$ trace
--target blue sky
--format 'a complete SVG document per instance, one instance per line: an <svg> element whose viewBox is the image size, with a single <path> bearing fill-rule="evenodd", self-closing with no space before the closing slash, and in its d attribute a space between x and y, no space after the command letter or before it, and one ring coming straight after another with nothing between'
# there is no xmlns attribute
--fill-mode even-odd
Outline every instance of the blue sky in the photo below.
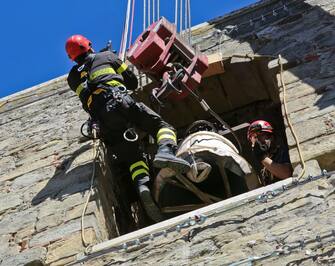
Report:
<svg viewBox="0 0 335 266"><path fill-rule="evenodd" d="M2 61L0 65L0 98L60 76L66 74L72 66L72 62L68 58L64 50L64 43L69 36L75 34L82 34L91 40L95 49L98 50L105 46L107 40L112 40L115 50L119 48L126 8L128 0L98 0L94 1L82 0L59 0L55 1L45 0L16 1L2 0L0 15L1 35L0 45ZM191 0L192 26L256 2L258 0ZM133 41L143 28L143 0L136 0L133 36ZM160 15L167 17L170 21L174 21L174 0L160 0Z"/></svg>

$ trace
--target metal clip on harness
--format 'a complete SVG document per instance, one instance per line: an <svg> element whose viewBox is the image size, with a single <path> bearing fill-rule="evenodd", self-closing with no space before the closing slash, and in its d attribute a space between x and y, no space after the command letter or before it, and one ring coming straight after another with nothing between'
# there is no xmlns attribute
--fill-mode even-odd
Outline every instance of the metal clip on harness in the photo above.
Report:
<svg viewBox="0 0 335 266"><path fill-rule="evenodd" d="M138 139L138 135L135 130L134 128L127 128L129 129L125 130L123 136L126 141L131 142L136 142Z"/></svg>

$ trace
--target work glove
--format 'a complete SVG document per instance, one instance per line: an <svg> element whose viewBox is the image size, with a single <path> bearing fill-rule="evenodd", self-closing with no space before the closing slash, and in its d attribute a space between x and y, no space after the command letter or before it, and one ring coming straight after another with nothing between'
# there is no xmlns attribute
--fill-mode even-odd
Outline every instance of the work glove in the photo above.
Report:
<svg viewBox="0 0 335 266"><path fill-rule="evenodd" d="M266 143L262 144L260 141L256 140L254 146L253 145L252 150L253 154L258 161L260 161L264 160L264 158L268 156L269 152L269 147Z"/></svg>

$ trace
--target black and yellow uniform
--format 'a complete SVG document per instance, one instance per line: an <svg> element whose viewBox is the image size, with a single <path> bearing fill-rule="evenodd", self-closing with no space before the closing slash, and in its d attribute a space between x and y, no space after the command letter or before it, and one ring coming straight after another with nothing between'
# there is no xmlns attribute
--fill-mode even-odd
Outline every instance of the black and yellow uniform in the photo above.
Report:
<svg viewBox="0 0 335 266"><path fill-rule="evenodd" d="M189 169L189 164L185 161L179 158L175 157L171 150L176 146L176 135L172 126L167 123L156 113L141 102L137 102L127 93L127 89L132 90L136 89L137 85L137 78L119 58L113 53L109 51L97 53L89 53L84 55L78 61L78 65L74 66L71 70L68 77L68 83L71 89L76 92L82 103L83 107L100 126L100 137L108 144L113 147L113 151L121 161L125 162L130 166L129 170L133 180L138 187L142 186L149 181L149 170L144 160L137 141L133 142L126 141L123 136L124 132L129 128L135 126L153 136L156 136L159 149L153 164L160 168L169 166L172 168L176 167L180 170L184 171ZM144 189L139 188L141 193Z"/></svg>

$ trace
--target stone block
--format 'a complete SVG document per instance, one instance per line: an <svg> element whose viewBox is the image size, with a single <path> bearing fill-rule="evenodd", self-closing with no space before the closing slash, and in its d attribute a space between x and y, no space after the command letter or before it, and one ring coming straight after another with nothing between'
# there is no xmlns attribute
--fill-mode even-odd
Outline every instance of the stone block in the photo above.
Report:
<svg viewBox="0 0 335 266"><path fill-rule="evenodd" d="M34 225L37 219L37 215L38 211L36 208L29 208L29 209L14 213L4 215L0 222L0 235L2 234L15 233L18 231L31 225Z"/></svg>
<svg viewBox="0 0 335 266"><path fill-rule="evenodd" d="M2 176L8 173L9 172L14 170L16 166L15 162L15 158L12 156L7 156L0 159L0 161L1 168L0 169L0 176Z"/></svg>
<svg viewBox="0 0 335 266"><path fill-rule="evenodd" d="M69 221L69 222L56 227L51 228L45 231L43 231L33 236L29 243L31 247L40 246L46 246L55 241L69 238L72 234L81 230L81 221L82 220L78 219L77 220ZM95 223L95 219L94 216L86 216L85 219L85 228L93 227L94 228L96 227Z"/></svg>
<svg viewBox="0 0 335 266"><path fill-rule="evenodd" d="M55 213L61 213L78 205L82 205L86 200L86 196L81 193L77 193L75 194L66 196L63 200L50 199L46 200L41 204L38 219L41 219L46 216L52 215ZM90 197L94 197L94 194Z"/></svg>
<svg viewBox="0 0 335 266"><path fill-rule="evenodd" d="M57 212L56 214L48 216L45 216L39 219L36 223L36 232L40 232L45 230L48 229L48 230L53 227L57 226L63 223L65 219L64 216L64 212Z"/></svg>
<svg viewBox="0 0 335 266"><path fill-rule="evenodd" d="M300 143L306 142L306 141L323 136L330 135L335 132L335 112L333 112L322 116L324 117L319 117L305 121L294 124L293 125L294 130L297 137ZM290 129L287 126L286 131L287 140L290 147L296 144Z"/></svg>
<svg viewBox="0 0 335 266"><path fill-rule="evenodd" d="M16 254L19 252L19 248L14 242L14 240L12 236L10 235L1 235L0 238L0 266L1 264L1 258L3 258L6 256L11 256Z"/></svg>
<svg viewBox="0 0 335 266"><path fill-rule="evenodd" d="M43 167L51 165L53 160L52 157L47 157L49 158L39 160L30 164L19 167L14 170L11 171L7 174L3 175L0 177L0 181L5 181L12 180L22 175Z"/></svg>
<svg viewBox="0 0 335 266"><path fill-rule="evenodd" d="M2 259L2 263L1 265L19 266L26 265L29 263L36 263L40 262L43 266L43 264L45 260L47 251L46 248L40 247L35 247L37 248L28 249L14 256L6 256Z"/></svg>
<svg viewBox="0 0 335 266"><path fill-rule="evenodd" d="M309 175L313 176L317 176L321 174L322 172L322 171L317 160L310 160L305 162L305 175L304 173L303 177L308 177ZM295 167L293 172L293 176L299 176L302 170L302 168L301 164L300 164Z"/></svg>
<svg viewBox="0 0 335 266"><path fill-rule="evenodd" d="M331 134L324 136L320 136L317 138L312 139L301 144L300 146L303 156L304 160L307 161L313 159L317 159L319 163L322 168L327 167L331 167L327 169L333 169L331 164L335 158L334 150L335 152L335 134ZM292 147L289 152L290 154L291 163L294 165L300 161L297 149Z"/></svg>
<svg viewBox="0 0 335 266"><path fill-rule="evenodd" d="M52 166L48 167L46 167L40 168L36 170L22 175L23 176L18 177L14 180L13 181L11 187L12 190L16 190L29 187L41 181L45 180L49 178L54 174L55 170L56 169Z"/></svg>
<svg viewBox="0 0 335 266"><path fill-rule="evenodd" d="M23 201L20 194L14 193L5 193L7 194L2 194L0 197L0 213L2 213L9 209L15 208L16 207L20 205Z"/></svg>
<svg viewBox="0 0 335 266"><path fill-rule="evenodd" d="M60 259L69 257L77 254L84 251L86 249L85 248L82 243L81 234L79 231L78 233L72 234L68 239L64 240L58 241L48 246L47 263L49 263L60 260ZM94 230L91 228L89 228L85 230L85 239L90 243L95 243L96 241L96 236Z"/></svg>

